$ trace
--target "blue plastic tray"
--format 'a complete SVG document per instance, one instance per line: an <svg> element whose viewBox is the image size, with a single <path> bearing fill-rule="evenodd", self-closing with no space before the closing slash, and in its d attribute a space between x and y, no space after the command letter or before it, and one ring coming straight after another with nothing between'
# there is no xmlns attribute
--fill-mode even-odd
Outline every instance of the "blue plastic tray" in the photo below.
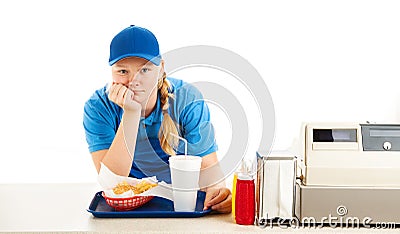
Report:
<svg viewBox="0 0 400 234"><path fill-rule="evenodd" d="M142 206L133 210L127 211L117 211L113 208L108 205L105 200L101 195L102 191L96 193L87 211L93 214L93 216L101 218L145 218L149 217L162 218L172 218L201 217L211 212L211 209L203 211L205 196L205 192L198 191L196 207L194 212L175 212L172 201L159 197L155 197L150 201Z"/></svg>

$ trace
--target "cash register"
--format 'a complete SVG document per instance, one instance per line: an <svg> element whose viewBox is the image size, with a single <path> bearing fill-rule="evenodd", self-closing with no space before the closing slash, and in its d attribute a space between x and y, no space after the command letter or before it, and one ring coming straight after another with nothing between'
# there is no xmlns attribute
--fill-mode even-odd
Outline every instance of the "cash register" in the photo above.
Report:
<svg viewBox="0 0 400 234"><path fill-rule="evenodd" d="M299 140L300 152L298 152L295 188L294 214L300 222L305 221L309 222L324 223L335 221L356 222L371 224L382 223L391 223L400 224L400 124L393 123L389 124L365 123L336 123L323 122L319 123L303 123L301 130L301 135Z"/></svg>

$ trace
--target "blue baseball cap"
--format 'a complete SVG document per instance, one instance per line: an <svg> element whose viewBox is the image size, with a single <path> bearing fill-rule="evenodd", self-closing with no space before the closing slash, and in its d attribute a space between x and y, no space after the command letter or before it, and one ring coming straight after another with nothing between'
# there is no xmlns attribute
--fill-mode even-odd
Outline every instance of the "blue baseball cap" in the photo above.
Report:
<svg viewBox="0 0 400 234"><path fill-rule="evenodd" d="M110 50L109 65L111 66L120 60L124 58L131 57L138 57L143 58L150 61L154 64L158 66L160 64L161 56L159 52L159 45L157 40L153 33L146 29L133 25L132 25L119 32L112 40L110 46Z"/></svg>

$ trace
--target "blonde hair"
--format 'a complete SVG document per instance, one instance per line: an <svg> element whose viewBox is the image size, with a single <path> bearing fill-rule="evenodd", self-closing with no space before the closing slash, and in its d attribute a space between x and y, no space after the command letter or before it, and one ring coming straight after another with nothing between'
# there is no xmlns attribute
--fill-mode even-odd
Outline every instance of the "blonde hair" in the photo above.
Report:
<svg viewBox="0 0 400 234"><path fill-rule="evenodd" d="M168 112L169 104L169 98L173 98L173 94L169 92L171 86L169 82L166 78L166 73L164 72L162 79L159 79L157 88L160 94L161 107L163 114L163 120L160 127L158 135L161 147L163 151L170 155L175 155L174 147L177 148L179 141L175 136L179 136L177 128L174 122Z"/></svg>

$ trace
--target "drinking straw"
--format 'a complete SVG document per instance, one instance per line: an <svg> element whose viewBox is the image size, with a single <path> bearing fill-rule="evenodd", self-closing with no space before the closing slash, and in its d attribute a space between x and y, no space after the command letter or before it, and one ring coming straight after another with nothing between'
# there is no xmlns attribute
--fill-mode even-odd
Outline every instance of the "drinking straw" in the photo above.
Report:
<svg viewBox="0 0 400 234"><path fill-rule="evenodd" d="M186 160L187 152L187 141L186 139L179 136L175 134L170 132L171 135L177 138L178 138L178 139L183 141L185 146L184 148L184 152L185 158Z"/></svg>

